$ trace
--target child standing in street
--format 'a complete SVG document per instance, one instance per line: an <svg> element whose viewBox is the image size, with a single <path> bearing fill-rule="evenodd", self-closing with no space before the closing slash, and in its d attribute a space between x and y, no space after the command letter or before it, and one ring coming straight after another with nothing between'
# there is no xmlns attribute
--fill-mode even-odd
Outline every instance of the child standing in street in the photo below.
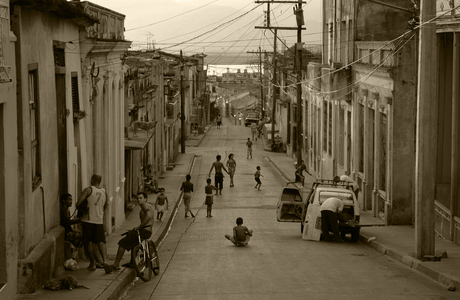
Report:
<svg viewBox="0 0 460 300"><path fill-rule="evenodd" d="M240 216L236 221L237 227L236 225L233 229L233 236L227 235L225 235L226 238L236 245L241 245L245 246L248 244L249 240L253 233L253 230L249 230L247 227L242 225L243 224L243 220Z"/></svg>
<svg viewBox="0 0 460 300"><path fill-rule="evenodd" d="M168 210L169 203L168 202L167 196L163 193L165 193L165 189L164 188L160 188L160 196L159 194L155 202L155 209L157 213L157 220L162 221L162 218L165 211Z"/></svg>
<svg viewBox="0 0 460 300"><path fill-rule="evenodd" d="M217 192L217 188L215 186L211 185L212 180L209 178L206 180L207 184L205 187L206 198L205 199L205 203L207 206L207 216L205 217L209 218L212 217L211 212L212 212L213 196L213 190L216 190Z"/></svg>
<svg viewBox="0 0 460 300"><path fill-rule="evenodd" d="M256 169L255 175L254 173L255 180L257 183L255 187L256 188L259 190L260 190L261 182L260 178L261 176L263 177L263 175L261 175L260 169L261 170L260 166L257 166Z"/></svg>
<svg viewBox="0 0 460 300"><path fill-rule="evenodd" d="M249 137L246 143L247 147L247 159L249 159L249 157L252 158L252 146L253 144L251 140L250 139Z"/></svg>

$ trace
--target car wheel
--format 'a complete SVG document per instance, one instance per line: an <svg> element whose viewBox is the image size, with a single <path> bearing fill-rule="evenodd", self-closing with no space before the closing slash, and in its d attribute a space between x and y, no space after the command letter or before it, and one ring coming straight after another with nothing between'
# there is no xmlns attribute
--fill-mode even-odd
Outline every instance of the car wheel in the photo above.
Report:
<svg viewBox="0 0 460 300"><path fill-rule="evenodd" d="M359 231L353 231L351 234L351 241L355 243L358 242L359 238Z"/></svg>

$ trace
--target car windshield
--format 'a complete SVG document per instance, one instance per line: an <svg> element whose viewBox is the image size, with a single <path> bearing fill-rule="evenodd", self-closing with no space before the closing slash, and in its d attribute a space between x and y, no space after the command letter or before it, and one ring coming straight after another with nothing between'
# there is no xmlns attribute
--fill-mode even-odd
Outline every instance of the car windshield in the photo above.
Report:
<svg viewBox="0 0 460 300"><path fill-rule="evenodd" d="M326 200L329 198L333 197L341 199L344 203L344 205L352 205L354 204L353 200L353 196L351 193L343 192L324 191L320 191L319 198L319 204L321 204Z"/></svg>

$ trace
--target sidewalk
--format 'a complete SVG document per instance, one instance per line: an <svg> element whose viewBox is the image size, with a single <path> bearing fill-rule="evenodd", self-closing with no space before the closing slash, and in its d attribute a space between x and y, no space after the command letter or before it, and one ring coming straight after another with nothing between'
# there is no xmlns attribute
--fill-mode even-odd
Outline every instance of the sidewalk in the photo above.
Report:
<svg viewBox="0 0 460 300"><path fill-rule="evenodd" d="M67 270L58 278L68 275L72 275L78 280L78 284L89 287L89 289L81 288L75 289L70 292L67 290L53 291L41 289L33 294L21 294L16 296L14 300L33 299L61 300L63 299L70 300L111 299L115 300L119 298L130 283L131 284L136 277L135 270L130 268L123 268L119 271L114 271L110 274L106 274L104 269L98 269L93 272L86 269L90 262L86 260L79 260L79 270L71 271ZM190 173L195 157L193 154L180 154L175 164L174 169L166 171L159 180L159 186L164 187L166 195L169 201L169 210L164 217L164 221L162 222L155 220L153 230L152 239L157 247L160 245L174 219L177 209L181 203L182 192L180 190L181 183L185 180L185 175ZM140 209L137 204L121 226L110 235L106 237L107 254L109 264L114 261L118 247L118 242L121 238L121 234L139 225L139 213ZM204 133L186 141L186 145L190 147L198 146L210 127L207 127ZM120 264L128 263L130 259L130 252L126 252ZM154 204L157 194L148 194L148 203Z"/></svg>
<svg viewBox="0 0 460 300"><path fill-rule="evenodd" d="M449 258L444 258L440 261L421 261L415 258L415 228L410 226L383 226L383 222L379 219L366 212L361 212L361 222L362 226L360 234L360 241L364 244L427 276L433 280L447 287L460 289L460 246L437 236L435 240L435 250L446 250ZM294 181L294 175L295 171L294 160L281 153L272 153L267 157L283 176L287 182ZM311 187L314 178L305 173L305 188Z"/></svg>

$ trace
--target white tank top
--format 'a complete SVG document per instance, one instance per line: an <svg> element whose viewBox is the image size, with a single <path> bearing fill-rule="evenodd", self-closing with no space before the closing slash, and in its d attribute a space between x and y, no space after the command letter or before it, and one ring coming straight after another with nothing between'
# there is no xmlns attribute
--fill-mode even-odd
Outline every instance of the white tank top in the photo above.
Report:
<svg viewBox="0 0 460 300"><path fill-rule="evenodd" d="M82 217L80 221L84 222L96 224L103 224L104 208L106 201L107 201L105 191L104 189L95 187L96 186L90 186L92 191L90 195L87 199L89 212Z"/></svg>

